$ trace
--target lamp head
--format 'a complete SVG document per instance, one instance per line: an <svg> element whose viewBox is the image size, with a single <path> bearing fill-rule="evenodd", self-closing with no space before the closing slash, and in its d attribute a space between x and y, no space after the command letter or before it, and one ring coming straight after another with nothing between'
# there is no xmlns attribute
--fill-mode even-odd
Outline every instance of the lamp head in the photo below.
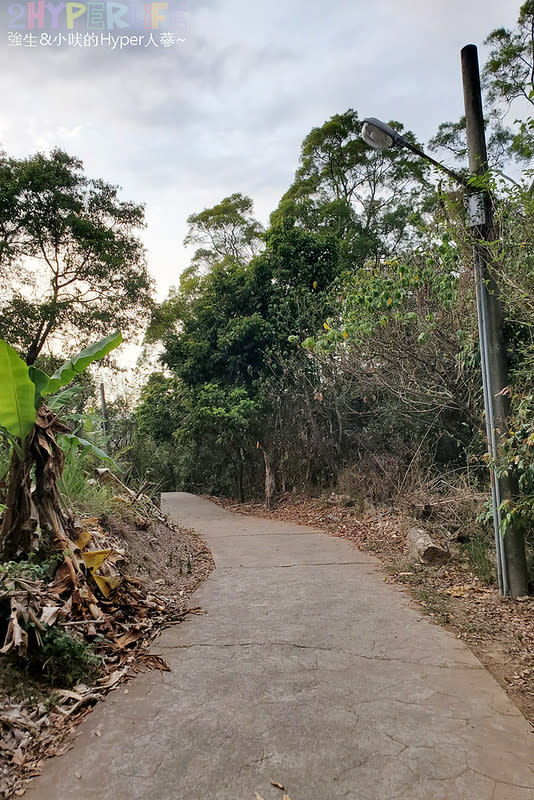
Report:
<svg viewBox="0 0 534 800"><path fill-rule="evenodd" d="M366 118L363 122L361 134L364 141L371 147L377 150L384 150L398 144L402 137L387 124L375 118Z"/></svg>

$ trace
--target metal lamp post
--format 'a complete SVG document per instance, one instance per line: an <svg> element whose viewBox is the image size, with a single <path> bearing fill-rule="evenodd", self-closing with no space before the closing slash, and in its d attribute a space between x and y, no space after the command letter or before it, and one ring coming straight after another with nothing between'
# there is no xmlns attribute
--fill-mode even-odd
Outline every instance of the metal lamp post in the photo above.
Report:
<svg viewBox="0 0 534 800"><path fill-rule="evenodd" d="M396 146L408 149L446 173L458 183L469 189L468 200L468 222L473 234L473 250L486 430L490 460L493 518L499 588L502 595L520 596L528 594L528 576L523 535L520 530L511 530L503 537L501 533L501 508L503 501L512 499L516 489L510 477L497 474L496 468L509 413L508 372L503 333L503 313L498 288L493 273L488 243L495 240L491 199L487 190L472 190L468 180L431 157L410 143L385 123L375 118L366 118L363 123L362 137L368 145L378 150ZM470 173L474 176L484 176L488 169L477 50L476 45L467 45L461 52Z"/></svg>

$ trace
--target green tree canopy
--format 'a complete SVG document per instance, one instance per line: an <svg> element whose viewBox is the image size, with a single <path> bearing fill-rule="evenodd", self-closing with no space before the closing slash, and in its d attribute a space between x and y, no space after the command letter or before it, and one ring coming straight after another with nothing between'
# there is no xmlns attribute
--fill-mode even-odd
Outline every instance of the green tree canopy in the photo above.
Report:
<svg viewBox="0 0 534 800"><path fill-rule="evenodd" d="M534 0L528 0L520 9L515 29L498 28L491 32L485 42L489 49L489 54L482 72L482 81L485 92L487 142L489 163L491 168L500 168L509 161L529 162L534 156L534 138L532 124L528 119L522 121L513 117L531 113L534 102ZM430 141L430 150L443 150L463 164L467 161L466 123L464 116L456 122L445 122L440 125L436 134ZM508 117L508 124L503 123Z"/></svg>
<svg viewBox="0 0 534 800"><path fill-rule="evenodd" d="M32 364L50 340L60 338L79 345L114 328L120 328L126 333L136 333L150 314L152 303L152 282L147 269L144 249L136 233L144 226L144 207L134 203L120 200L118 187L86 177L81 160L55 149L49 156L40 154L24 159L14 159L0 154L0 274L6 287L0 300L0 335L9 340Z"/></svg>
<svg viewBox="0 0 534 800"><path fill-rule="evenodd" d="M335 115L321 126L312 130L303 141L299 166L293 184L285 194L271 218L272 224L290 216L308 230L332 232L342 241L347 260L361 262L367 258L378 258L411 238L422 206L423 190L428 188L426 177L428 168L424 161L408 151L395 148L378 153L367 146L361 138L361 122L356 111L350 109L344 113ZM392 126L416 145L415 137L399 123L391 122Z"/></svg>
<svg viewBox="0 0 534 800"><path fill-rule="evenodd" d="M240 193L234 193L214 206L197 213L191 214L188 218L189 230L183 244L198 246L193 258L193 265L196 269L204 267L209 269L217 263L229 260L238 265L245 265L261 250L263 227L253 216L253 201Z"/></svg>

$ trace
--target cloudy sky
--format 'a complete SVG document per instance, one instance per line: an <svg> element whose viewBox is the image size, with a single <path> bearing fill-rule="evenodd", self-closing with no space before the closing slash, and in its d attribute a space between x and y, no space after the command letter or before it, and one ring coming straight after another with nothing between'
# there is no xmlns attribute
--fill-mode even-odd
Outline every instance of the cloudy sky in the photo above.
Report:
<svg viewBox="0 0 534 800"><path fill-rule="evenodd" d="M212 205L236 190L253 197L257 215L264 223L293 178L302 140L312 127L351 107L363 115L400 120L424 142L443 120L458 118L463 111L459 55L462 45L472 42L481 45L492 28L513 25L521 3L504 0L274 0L182 0L188 21L176 46L122 49L8 46L8 0L3 0L0 88L3 100L0 116L0 144L11 156L23 156L58 145L84 160L88 175L122 185L124 198L146 203L148 225L144 237L161 299L191 258L182 244L188 214Z"/></svg>

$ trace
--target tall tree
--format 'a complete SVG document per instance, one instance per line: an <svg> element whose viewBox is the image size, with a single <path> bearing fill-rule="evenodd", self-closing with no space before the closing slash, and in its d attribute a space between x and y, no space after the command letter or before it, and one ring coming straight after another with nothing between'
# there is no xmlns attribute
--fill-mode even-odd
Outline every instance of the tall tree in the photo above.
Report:
<svg viewBox="0 0 534 800"><path fill-rule="evenodd" d="M184 241L184 245L197 245L198 247L193 257L194 268L211 268L214 264L229 260L234 264L243 265L247 263L260 251L262 244L261 235L263 231L262 226L253 218L253 201L240 193L234 193L214 206L197 213L192 214L188 217L189 231Z"/></svg>
<svg viewBox="0 0 534 800"><path fill-rule="evenodd" d="M344 113L335 115L320 127L313 129L303 141L299 166L293 184L285 194L271 218L272 224L291 216L306 229L317 231L330 231L343 241L347 261L360 263L367 258L377 259L385 253L390 252L413 235L418 214L421 210L428 169L426 163L408 151L393 149L375 153L361 139L361 122L356 111L350 109ZM415 138L398 123L392 122L392 126L416 145Z"/></svg>
<svg viewBox="0 0 534 800"><path fill-rule="evenodd" d="M119 187L86 177L81 160L55 149L49 156L42 154L19 160L0 154L0 274L6 287L0 300L0 333L22 353L27 363L32 364L47 344L60 338L79 345L113 327L120 328L126 333L136 333L149 315L152 304L152 282L147 269L144 249L136 233L144 226L144 207L119 199Z"/></svg>
<svg viewBox="0 0 534 800"><path fill-rule="evenodd" d="M485 41L490 50L483 74L488 93L488 99L495 107L503 103L505 113L515 101L523 101L521 105L528 107L531 114L534 103L534 0L527 0L520 9L516 27L512 30L501 28L494 30ZM510 154L528 161L534 156L534 133L532 120L527 120L514 132L510 142Z"/></svg>
<svg viewBox="0 0 534 800"><path fill-rule="evenodd" d="M482 74L485 97L488 156L490 167L500 169L509 161L529 162L534 156L534 128L531 120L523 118L531 113L534 101L534 0L529 0L521 6L516 26L512 29L498 28L491 32L484 43L489 47L489 52ZM457 122L445 122L440 125L437 133L429 143L432 150L443 150L465 165L467 158L466 128L465 117L461 117ZM511 109L515 117L521 115L522 119L509 120Z"/></svg>

